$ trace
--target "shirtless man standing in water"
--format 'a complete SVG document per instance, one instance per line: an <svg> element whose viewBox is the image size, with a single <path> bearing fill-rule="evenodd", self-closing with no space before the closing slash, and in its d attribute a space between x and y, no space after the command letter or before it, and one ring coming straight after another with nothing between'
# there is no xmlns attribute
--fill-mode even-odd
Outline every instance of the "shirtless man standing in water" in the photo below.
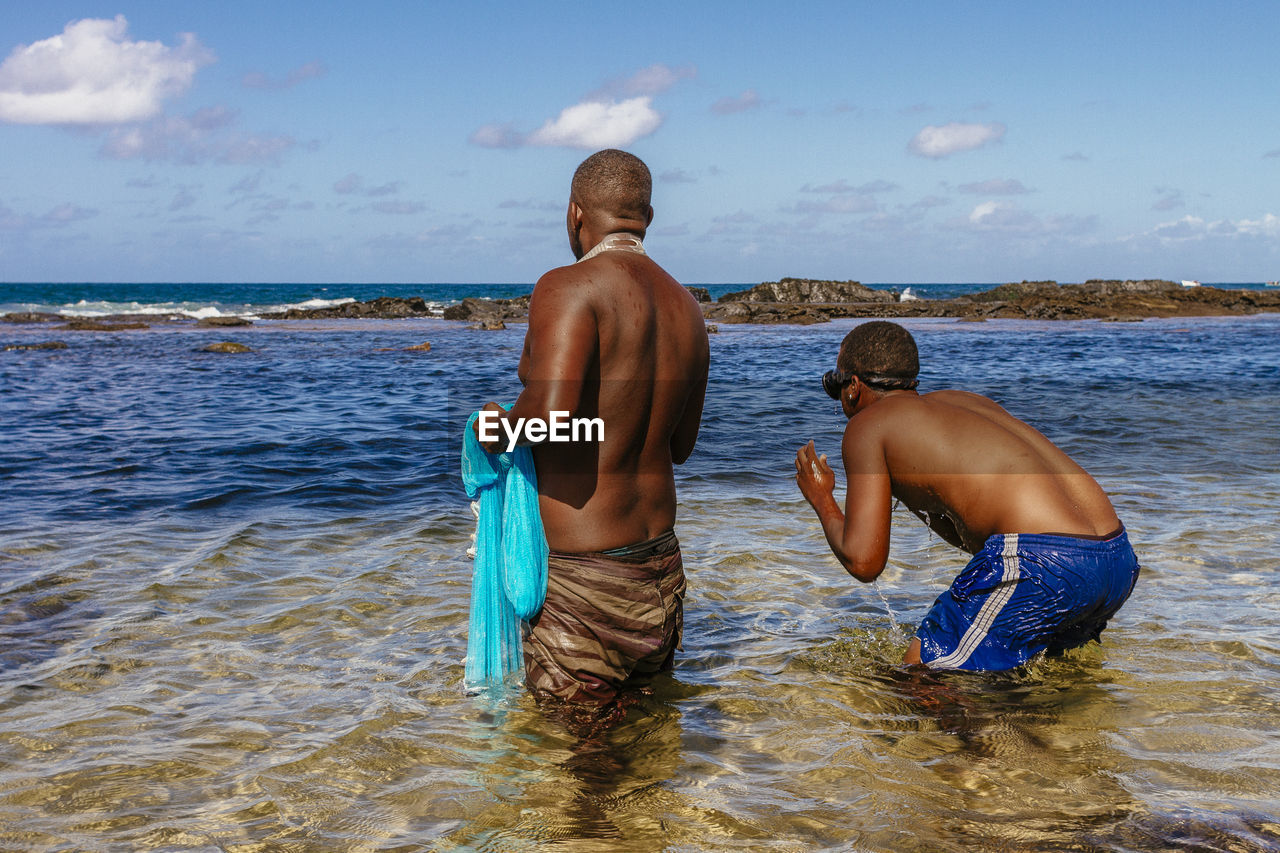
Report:
<svg viewBox="0 0 1280 853"><path fill-rule="evenodd" d="M849 419L841 447L848 488L844 513L834 499L834 473L811 441L796 453L796 478L801 492L818 514L830 547L844 568L859 581L872 582L884 569L888 554L892 502L897 498L947 542L975 556L925 615L904 661L945 669L1006 670L1022 664L1038 653L1070 649L1095 639L1129 595L1139 572L1136 558L1109 498L1092 477L1040 433L983 396L956 390L917 393L918 354L910 332L894 323L875 321L855 327L843 340L835 369L822 378L824 387Z"/></svg>
<svg viewBox="0 0 1280 853"><path fill-rule="evenodd" d="M693 296L647 255L641 242L652 219L650 172L642 160L612 148L587 157L574 174L567 214L568 239L577 263L546 272L533 289L518 376L525 387L508 413L493 402L485 405L514 427L520 418L549 420L551 411L603 421L603 440L534 444L532 449L537 473L540 511L550 551L546 600L525 641L526 683L534 693L577 704L608 706L626 689L645 686L656 672L670 668L682 633L685 584L679 544L674 533L676 498L673 467L689 458L698 435L708 372L709 345L701 310Z"/></svg>

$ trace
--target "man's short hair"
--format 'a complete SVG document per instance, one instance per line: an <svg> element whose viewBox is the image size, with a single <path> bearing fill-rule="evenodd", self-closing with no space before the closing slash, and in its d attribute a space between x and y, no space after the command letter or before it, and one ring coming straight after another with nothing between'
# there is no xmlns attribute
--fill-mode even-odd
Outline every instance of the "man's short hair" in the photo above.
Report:
<svg viewBox="0 0 1280 853"><path fill-rule="evenodd" d="M847 334L842 343L837 361L837 369L846 374L855 374L871 385L898 384L914 381L919 373L918 349L912 336L903 326L887 321L873 321L858 325ZM875 382L876 379L899 380L891 383Z"/></svg>
<svg viewBox="0 0 1280 853"><path fill-rule="evenodd" d="M586 210L599 210L622 218L647 219L651 199L652 181L649 169L638 157L617 149L605 149L590 156L580 164L574 174L571 185L571 198Z"/></svg>

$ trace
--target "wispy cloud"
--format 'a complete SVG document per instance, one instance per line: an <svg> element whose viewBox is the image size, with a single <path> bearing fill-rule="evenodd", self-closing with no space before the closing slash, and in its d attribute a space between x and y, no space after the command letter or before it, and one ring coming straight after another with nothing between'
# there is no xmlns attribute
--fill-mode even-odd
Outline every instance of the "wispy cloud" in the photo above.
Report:
<svg viewBox="0 0 1280 853"><path fill-rule="evenodd" d="M734 114L756 109L763 105L763 101L757 91L749 88L737 96L725 96L714 102L710 108L711 112L720 115Z"/></svg>
<svg viewBox="0 0 1280 853"><path fill-rule="evenodd" d="M397 194L403 182L395 181L375 186L366 186L362 176L355 173L350 173L333 184L334 193L348 195L354 194L369 197L377 197Z"/></svg>
<svg viewBox="0 0 1280 853"><path fill-rule="evenodd" d="M1130 240L1153 239L1164 244L1171 244L1212 239L1257 238L1272 240L1280 239L1280 216L1268 213L1258 219L1225 219L1210 221L1189 215L1177 220L1161 223L1145 232L1124 239Z"/></svg>
<svg viewBox="0 0 1280 853"><path fill-rule="evenodd" d="M624 99L640 96L655 96L666 92L683 80L696 78L697 74L696 65L687 65L672 67L662 64L654 64L625 77L614 78L586 96L583 101L604 101Z"/></svg>
<svg viewBox="0 0 1280 853"><path fill-rule="evenodd" d="M923 157L935 159L966 151L974 150L1002 139L1007 129L1002 123L992 123L986 124L953 122L942 126L927 126L917 133L909 143L908 148L911 152Z"/></svg>
<svg viewBox="0 0 1280 853"><path fill-rule="evenodd" d="M1280 149L1275 149L1265 153L1262 158L1280 158Z"/></svg>
<svg viewBox="0 0 1280 853"><path fill-rule="evenodd" d="M242 85L246 88L262 90L278 90L289 89L307 80L323 77L327 72L326 66L318 61L312 61L290 71L284 78L274 79L261 72L249 72L242 79Z"/></svg>
<svg viewBox="0 0 1280 853"><path fill-rule="evenodd" d="M959 185L957 189L962 192L973 194L990 195L1013 195L1024 194L1032 192L1017 179L989 179L984 181Z"/></svg>
<svg viewBox="0 0 1280 853"><path fill-rule="evenodd" d="M1184 201L1182 192L1178 189L1159 187L1155 191L1160 197L1152 206L1151 210L1162 211L1168 211L1177 209L1184 206Z"/></svg>
<svg viewBox="0 0 1280 853"><path fill-rule="evenodd" d="M659 181L666 183L697 183L697 177L685 170L676 168L664 171L657 176Z"/></svg>
<svg viewBox="0 0 1280 853"><path fill-rule="evenodd" d="M223 105L199 110L187 117L164 117L145 124L113 129L99 151L105 157L122 160L139 159L150 162L166 161L189 165L206 162L237 165L279 162L281 155L299 145L291 136L254 134L233 131L239 115Z"/></svg>
<svg viewBox="0 0 1280 853"><path fill-rule="evenodd" d="M844 194L848 193L866 195L898 189L899 185L885 180L876 180L857 185L851 185L844 179L840 179L834 182L815 186L808 183L801 188L801 192L827 194Z"/></svg>
<svg viewBox="0 0 1280 853"><path fill-rule="evenodd" d="M784 211L800 214L849 214L870 213L878 210L878 204L872 196L858 194L833 195L830 199L822 201L802 200Z"/></svg>
<svg viewBox="0 0 1280 853"><path fill-rule="evenodd" d="M654 97L668 90L682 80L697 76L693 65L674 68L663 65L652 65L626 77L611 80L578 103L563 109L555 118L547 119L540 128L528 133L520 132L513 122L487 124L477 129L469 138L470 144L490 148L516 148L532 146L590 149L626 146L654 132L661 126L663 118L654 105Z"/></svg>
<svg viewBox="0 0 1280 853"><path fill-rule="evenodd" d="M1098 224L1098 216L1056 215L1043 218L1013 203L993 200L983 202L974 207L967 217L949 220L942 227L948 230L996 233L1012 237L1054 237L1083 235L1095 230Z"/></svg>
<svg viewBox="0 0 1280 853"><path fill-rule="evenodd" d="M92 208L86 208L70 203L63 203L38 216L16 212L0 203L0 231L23 231L46 228L57 228L98 216L99 211Z"/></svg>
<svg viewBox="0 0 1280 853"><path fill-rule="evenodd" d="M179 44L172 47L153 41L130 41L126 18L120 14L113 19L84 19L68 23L60 35L15 48L0 66L0 121L28 124L99 125L144 121L160 114L164 101L187 90L199 68L214 61L214 56L190 33L179 34Z"/></svg>

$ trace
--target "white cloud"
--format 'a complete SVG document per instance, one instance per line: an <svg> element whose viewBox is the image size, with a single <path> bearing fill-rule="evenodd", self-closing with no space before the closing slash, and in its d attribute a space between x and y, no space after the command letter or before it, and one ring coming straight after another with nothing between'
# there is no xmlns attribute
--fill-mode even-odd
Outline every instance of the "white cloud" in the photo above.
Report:
<svg viewBox="0 0 1280 853"><path fill-rule="evenodd" d="M1221 220L1209 221L1189 215L1177 220L1161 223L1145 233L1126 239L1154 238L1165 244L1204 240L1211 238L1256 238L1280 240L1280 216L1268 213L1258 219Z"/></svg>
<svg viewBox="0 0 1280 853"><path fill-rule="evenodd" d="M215 59L190 33L179 34L180 43L172 48L159 42L128 41L126 17L119 15L112 20L86 19L69 23L60 35L15 48L0 66L0 121L27 124L113 124L146 120L159 114L164 100L186 91L199 68Z"/></svg>
<svg viewBox="0 0 1280 853"><path fill-rule="evenodd" d="M556 119L550 120L527 137L526 144L591 149L622 147L654 132L662 124L662 116L653 108L651 96L642 96L614 103L584 102L564 109Z"/></svg>
<svg viewBox="0 0 1280 853"><path fill-rule="evenodd" d="M523 134L512 122L485 124L470 135L469 142L480 147L513 149L528 146L563 147L586 149L623 147L656 131L664 119L653 105L653 97L668 90L682 80L696 76L696 67L690 65L673 68L659 63L642 69L627 77L611 80L576 104L562 110L556 118L547 120L538 130Z"/></svg>
<svg viewBox="0 0 1280 853"><path fill-rule="evenodd" d="M985 124L953 122L942 126L926 126L911 140L908 146L909 150L920 156L936 159L965 151L973 150L1002 139L1006 131L1005 125L998 123Z"/></svg>
<svg viewBox="0 0 1280 853"><path fill-rule="evenodd" d="M762 106L763 102L758 93L753 89L748 89L737 97L723 96L710 107L712 112L719 115L727 115L751 110Z"/></svg>

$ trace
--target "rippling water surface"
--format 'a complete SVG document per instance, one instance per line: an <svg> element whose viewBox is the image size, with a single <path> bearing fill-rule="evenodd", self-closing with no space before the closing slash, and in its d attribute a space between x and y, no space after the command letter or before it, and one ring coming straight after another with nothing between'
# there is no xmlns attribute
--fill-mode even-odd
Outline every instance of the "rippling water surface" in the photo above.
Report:
<svg viewBox="0 0 1280 853"><path fill-rule="evenodd" d="M462 690L472 522L455 470L463 415L491 397L510 397L524 327L486 334L437 321L260 324L235 331L172 327L111 334L4 328L0 344L67 336L68 350L0 352L0 487L0 850L640 850L1270 850L1280 848L1280 615L1277 509L1280 505L1280 317L1128 323L915 322L927 388L962 386L991 395L1064 446L1110 490L1144 564L1135 594L1096 645L1004 675L910 673L897 665L916 622L965 561L903 512L896 515L890 567L875 586L859 586L840 571L792 480L794 448L809 438L834 453L843 421L816 382L852 321L807 328L723 328L712 340L713 378L699 449L679 474L681 535L690 583L684 651L674 674L607 737L577 738L519 694L468 698ZM252 346L253 354L223 357L194 350L226 336ZM402 351L429 339L430 353Z"/></svg>

